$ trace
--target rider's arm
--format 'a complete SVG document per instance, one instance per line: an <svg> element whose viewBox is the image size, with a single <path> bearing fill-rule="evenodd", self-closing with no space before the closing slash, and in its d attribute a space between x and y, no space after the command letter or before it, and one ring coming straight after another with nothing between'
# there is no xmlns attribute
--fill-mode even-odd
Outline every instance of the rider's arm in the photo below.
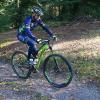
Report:
<svg viewBox="0 0 100 100"><path fill-rule="evenodd" d="M28 18L26 18L24 22L25 26L25 32L27 35L29 37L35 41L38 39L33 35L33 34L30 29L31 19L29 16Z"/></svg>
<svg viewBox="0 0 100 100"><path fill-rule="evenodd" d="M51 29L50 31L50 29L46 24L45 25L41 19L38 19L37 21L40 26L50 35L48 36L53 36L53 33Z"/></svg>
<svg viewBox="0 0 100 100"><path fill-rule="evenodd" d="M35 41L38 39L33 35L32 36L33 33L29 30L31 29L26 28L25 30L27 34L28 37Z"/></svg>

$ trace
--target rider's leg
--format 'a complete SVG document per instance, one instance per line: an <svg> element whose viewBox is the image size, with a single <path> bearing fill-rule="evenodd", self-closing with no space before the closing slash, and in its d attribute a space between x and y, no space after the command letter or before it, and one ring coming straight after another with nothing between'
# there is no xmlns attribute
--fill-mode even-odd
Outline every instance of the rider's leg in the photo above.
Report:
<svg viewBox="0 0 100 100"><path fill-rule="evenodd" d="M18 35L17 37L19 41L24 42L22 43L27 43L29 47L28 52L28 61L30 59L31 55L32 54L34 58L35 58L38 53L38 50L35 44L35 41L34 41L28 37L23 35Z"/></svg>
<svg viewBox="0 0 100 100"><path fill-rule="evenodd" d="M32 54L35 59L37 54L38 54L38 51L35 47L34 49L34 45L30 46L29 45L28 54L28 61L31 57ZM29 41L28 44L30 45Z"/></svg>
<svg viewBox="0 0 100 100"><path fill-rule="evenodd" d="M35 41L31 40L33 39L29 39L28 38L27 43L29 47L28 52L28 61L31 57L32 54L35 59L37 54L38 54L38 50L35 44Z"/></svg>

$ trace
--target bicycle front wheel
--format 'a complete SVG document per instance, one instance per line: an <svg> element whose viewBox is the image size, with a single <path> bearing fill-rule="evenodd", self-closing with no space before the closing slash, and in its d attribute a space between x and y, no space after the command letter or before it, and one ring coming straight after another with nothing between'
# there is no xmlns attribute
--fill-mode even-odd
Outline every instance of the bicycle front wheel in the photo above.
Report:
<svg viewBox="0 0 100 100"><path fill-rule="evenodd" d="M64 56L57 54L52 54L50 55L45 59L43 68L43 72L45 77L49 83L55 87L61 88L67 86L71 81L73 76L71 64L68 62Z"/></svg>
<svg viewBox="0 0 100 100"><path fill-rule="evenodd" d="M29 77L31 73L29 69L29 65L27 60L27 56L24 52L20 51L17 51L13 53L12 57L11 61L12 59L12 67L14 71L17 75L19 78L24 78L25 79Z"/></svg>

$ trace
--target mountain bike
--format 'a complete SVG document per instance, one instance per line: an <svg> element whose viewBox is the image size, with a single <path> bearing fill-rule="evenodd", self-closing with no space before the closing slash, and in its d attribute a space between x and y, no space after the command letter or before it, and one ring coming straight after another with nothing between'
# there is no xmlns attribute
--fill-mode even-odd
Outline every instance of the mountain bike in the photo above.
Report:
<svg viewBox="0 0 100 100"><path fill-rule="evenodd" d="M34 65L30 67L30 66L27 59L27 54L25 52L21 51L15 51L12 56L12 67L14 71L17 75L19 78L23 78L26 79L30 76L32 71L34 71L34 68L38 73L41 68L42 67L44 76L50 84L54 86L55 87L61 88L67 86L71 81L73 77L72 67L70 63L65 57L60 54L53 53L55 52L53 51L51 43L50 44L51 39L46 39L48 40L42 40L41 43L41 47L40 45L39 50L37 56L38 60L37 64ZM50 54L46 56L45 56L46 54ZM41 64L42 62L42 65Z"/></svg>

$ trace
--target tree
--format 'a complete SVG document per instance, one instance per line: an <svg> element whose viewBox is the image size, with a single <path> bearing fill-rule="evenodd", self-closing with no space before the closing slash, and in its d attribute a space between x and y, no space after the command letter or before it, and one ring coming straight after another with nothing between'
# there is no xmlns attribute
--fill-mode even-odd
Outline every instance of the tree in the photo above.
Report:
<svg viewBox="0 0 100 100"><path fill-rule="evenodd" d="M31 11L32 6L36 4L36 0L20 0L20 3L19 0L17 0L17 5L15 19L14 17L15 23L14 21L15 26L19 27L17 26L21 25L19 24L22 23L22 22L25 17L25 16L29 14L29 11Z"/></svg>
<svg viewBox="0 0 100 100"><path fill-rule="evenodd" d="M18 0L17 1L17 8L19 8L20 1Z"/></svg>

